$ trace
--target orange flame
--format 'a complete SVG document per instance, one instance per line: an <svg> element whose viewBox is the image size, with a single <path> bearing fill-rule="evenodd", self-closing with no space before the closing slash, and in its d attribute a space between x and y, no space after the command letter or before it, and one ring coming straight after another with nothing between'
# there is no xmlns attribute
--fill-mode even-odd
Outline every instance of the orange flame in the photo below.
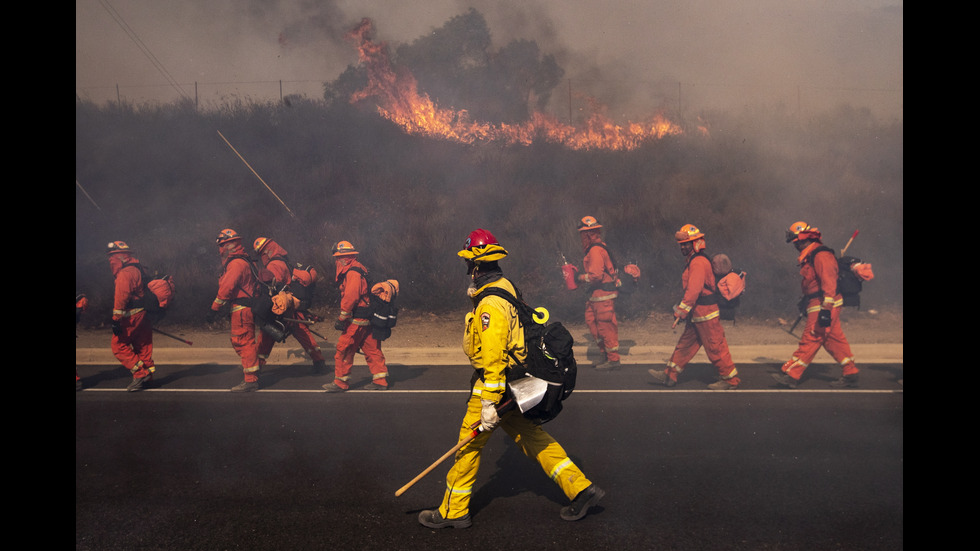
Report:
<svg viewBox="0 0 980 551"><path fill-rule="evenodd" d="M549 115L534 111L528 121L514 125L503 123L498 125L471 120L467 111L440 108L425 94L418 91L417 81L411 73L395 70L391 65L386 43L374 43L370 37L372 22L366 18L346 36L358 42L359 58L367 69L368 85L352 95L350 101L354 103L370 98L375 98L379 114L401 127L407 133L467 143L484 142L498 142L510 145L530 145L536 140L557 143L576 150L592 149L631 150L641 146L645 141L683 133L681 128L659 113L644 123L629 123L624 126L616 124L596 110L586 121L584 128L577 128L561 122Z"/></svg>

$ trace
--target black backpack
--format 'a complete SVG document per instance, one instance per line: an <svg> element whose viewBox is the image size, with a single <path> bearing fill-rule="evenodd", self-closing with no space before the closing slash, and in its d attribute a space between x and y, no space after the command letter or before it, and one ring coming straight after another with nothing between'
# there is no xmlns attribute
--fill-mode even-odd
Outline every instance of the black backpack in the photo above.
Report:
<svg viewBox="0 0 980 551"><path fill-rule="evenodd" d="M843 306L849 306L854 307L860 310L860 294L863 289L863 281L852 270L852 265L856 263L861 263L861 259L849 256L837 257L834 250L825 246L820 246L808 260L811 264L815 255L818 251L827 251L834 255L838 264L838 278L837 282L838 292L842 295L843 301Z"/></svg>
<svg viewBox="0 0 980 551"><path fill-rule="evenodd" d="M508 380L516 380L530 375L544 380L549 383L547 391L541 402L523 415L539 425L555 418L562 410L562 402L570 396L575 388L577 373L577 366L573 351L574 340L568 330L559 322L553 322L546 325L536 322L536 312L522 299L519 289L516 297L504 289L497 287L490 287L474 297L477 303L486 296L492 295L501 297L509 301L517 310L519 322L524 329L527 357L525 363L521 363L512 352L508 352L519 366L506 375Z"/></svg>
<svg viewBox="0 0 980 551"><path fill-rule="evenodd" d="M851 306L860 310L860 294L863 289L863 282L851 269L852 265L862 261L856 257L845 256L837 259L838 265L838 292L843 296L843 306Z"/></svg>

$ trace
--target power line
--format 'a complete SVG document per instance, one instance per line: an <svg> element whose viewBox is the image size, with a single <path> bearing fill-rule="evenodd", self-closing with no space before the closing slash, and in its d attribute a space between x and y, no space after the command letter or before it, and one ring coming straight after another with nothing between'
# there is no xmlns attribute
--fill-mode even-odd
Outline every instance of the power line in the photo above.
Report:
<svg viewBox="0 0 980 551"><path fill-rule="evenodd" d="M137 33L133 30L110 4L107 0L99 0L104 9L132 40L151 63L180 95L185 99L189 99L175 79L170 74L163 65L143 42ZM281 199L222 134L215 128L220 137L268 190L295 220L295 215Z"/></svg>

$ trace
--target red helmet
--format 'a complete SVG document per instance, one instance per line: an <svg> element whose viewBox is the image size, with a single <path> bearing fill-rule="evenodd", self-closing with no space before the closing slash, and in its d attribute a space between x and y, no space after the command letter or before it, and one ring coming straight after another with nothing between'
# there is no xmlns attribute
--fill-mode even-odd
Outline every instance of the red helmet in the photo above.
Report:
<svg viewBox="0 0 980 551"><path fill-rule="evenodd" d="M499 245L498 241L488 230L482 229L478 229L471 232L468 236L464 245L464 249L470 249L474 247L481 247L487 245Z"/></svg>
<svg viewBox="0 0 980 551"><path fill-rule="evenodd" d="M223 229L221 231L216 239L216 243L220 246L224 245L227 243L237 240L241 240L241 236L233 229Z"/></svg>
<svg viewBox="0 0 980 551"><path fill-rule="evenodd" d="M488 230L482 229L478 229L471 232L465 241L463 250L457 252L458 256L476 263L496 261L505 257L508 253L499 243L497 239Z"/></svg>

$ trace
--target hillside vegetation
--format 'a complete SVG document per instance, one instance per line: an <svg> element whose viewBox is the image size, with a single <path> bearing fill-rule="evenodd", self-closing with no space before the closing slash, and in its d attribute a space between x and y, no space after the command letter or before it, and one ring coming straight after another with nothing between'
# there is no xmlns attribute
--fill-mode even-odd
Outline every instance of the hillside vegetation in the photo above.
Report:
<svg viewBox="0 0 980 551"><path fill-rule="evenodd" d="M247 247L259 236L274 238L288 250L293 260L316 264L328 279L321 284L321 315L336 307L331 285L334 273L330 249L337 240L350 240L362 253L362 260L378 277L394 277L401 282L400 304L405 311L447 313L467 309L465 268L456 255L470 231L479 227L491 230L510 254L501 264L534 304L547 304L555 315L580 318L584 294L564 290L558 266L560 254L580 265L582 253L575 227L582 216L593 215L605 226L605 239L620 263L635 262L644 272L637 292L619 302L620 316L633 317L668 311L679 300L682 259L672 234L685 223L694 223L707 234L708 253L725 252L749 278L741 316L793 316L800 291L794 249L783 240L789 224L802 219L822 229L826 245L839 250L856 229L861 232L847 253L873 264L877 279L864 285L863 308L901 310L903 282L903 123L877 120L866 110L848 106L804 120L782 110L746 110L739 113L699 113L695 119L667 113L685 132L649 140L631 151L575 150L546 141L523 145L482 142L467 144L410 134L382 117L372 103L342 100L365 83L363 70L354 67L326 87L323 100L290 97L275 103L240 102L200 111L189 101L160 106L76 104L76 291L88 294L93 307L85 323L104 324L111 310L112 277L103 251L110 240L125 240L145 265L175 276L180 294L168 322L200 323L214 296L220 267L215 238L222 228L233 228L245 237ZM533 110L532 99L546 97L562 72L531 43L511 47L511 65L547 68L551 78L518 95L519 109L497 105L484 111L513 121L515 112ZM402 60L422 59L432 40L398 50ZM486 86L446 91L456 101L467 101ZM423 74L436 90L440 68L429 62ZM467 37L481 21L471 13L453 25L465 24ZM479 48L469 47L465 67L479 67ZM488 65L479 78L495 78L503 69Z"/></svg>
<svg viewBox="0 0 980 551"><path fill-rule="evenodd" d="M95 312L111 311L111 278L103 249L108 241L122 239L138 250L142 262L176 277L180 295L170 321L201 318L215 293L219 263L214 238L225 227L235 228L249 243L261 235L280 241L294 259L314 263L332 280L331 245L347 239L362 251L362 259L375 273L402 281L401 307L414 311L446 312L466 308L464 267L456 255L468 233L479 226L491 230L511 254L502 264L534 301L577 314L583 295L563 290L558 267L559 253L580 264L581 251L575 226L582 215L595 215L605 227L605 238L621 263L632 260L644 271L640 289L622 308L625 315L667 310L677 301L682 260L672 235L684 223L694 223L706 233L709 253L725 252L748 276L748 290L742 305L743 315L790 315L799 293L794 249L782 240L786 226L801 218L821 228L827 245L840 249L856 228L861 232L847 253L874 264L877 280L865 285L864 308L901 307L903 267L903 160L901 124L881 124L849 108L803 124L770 113L735 117L714 116L709 136L676 135L651 142L634 151L573 151L549 144L527 146L465 145L407 135L372 112L294 100L288 105L246 105L214 113L198 113L189 104L147 108L76 105L76 179L87 195L76 188L76 291L88 294ZM220 137L225 136L248 166Z"/></svg>

